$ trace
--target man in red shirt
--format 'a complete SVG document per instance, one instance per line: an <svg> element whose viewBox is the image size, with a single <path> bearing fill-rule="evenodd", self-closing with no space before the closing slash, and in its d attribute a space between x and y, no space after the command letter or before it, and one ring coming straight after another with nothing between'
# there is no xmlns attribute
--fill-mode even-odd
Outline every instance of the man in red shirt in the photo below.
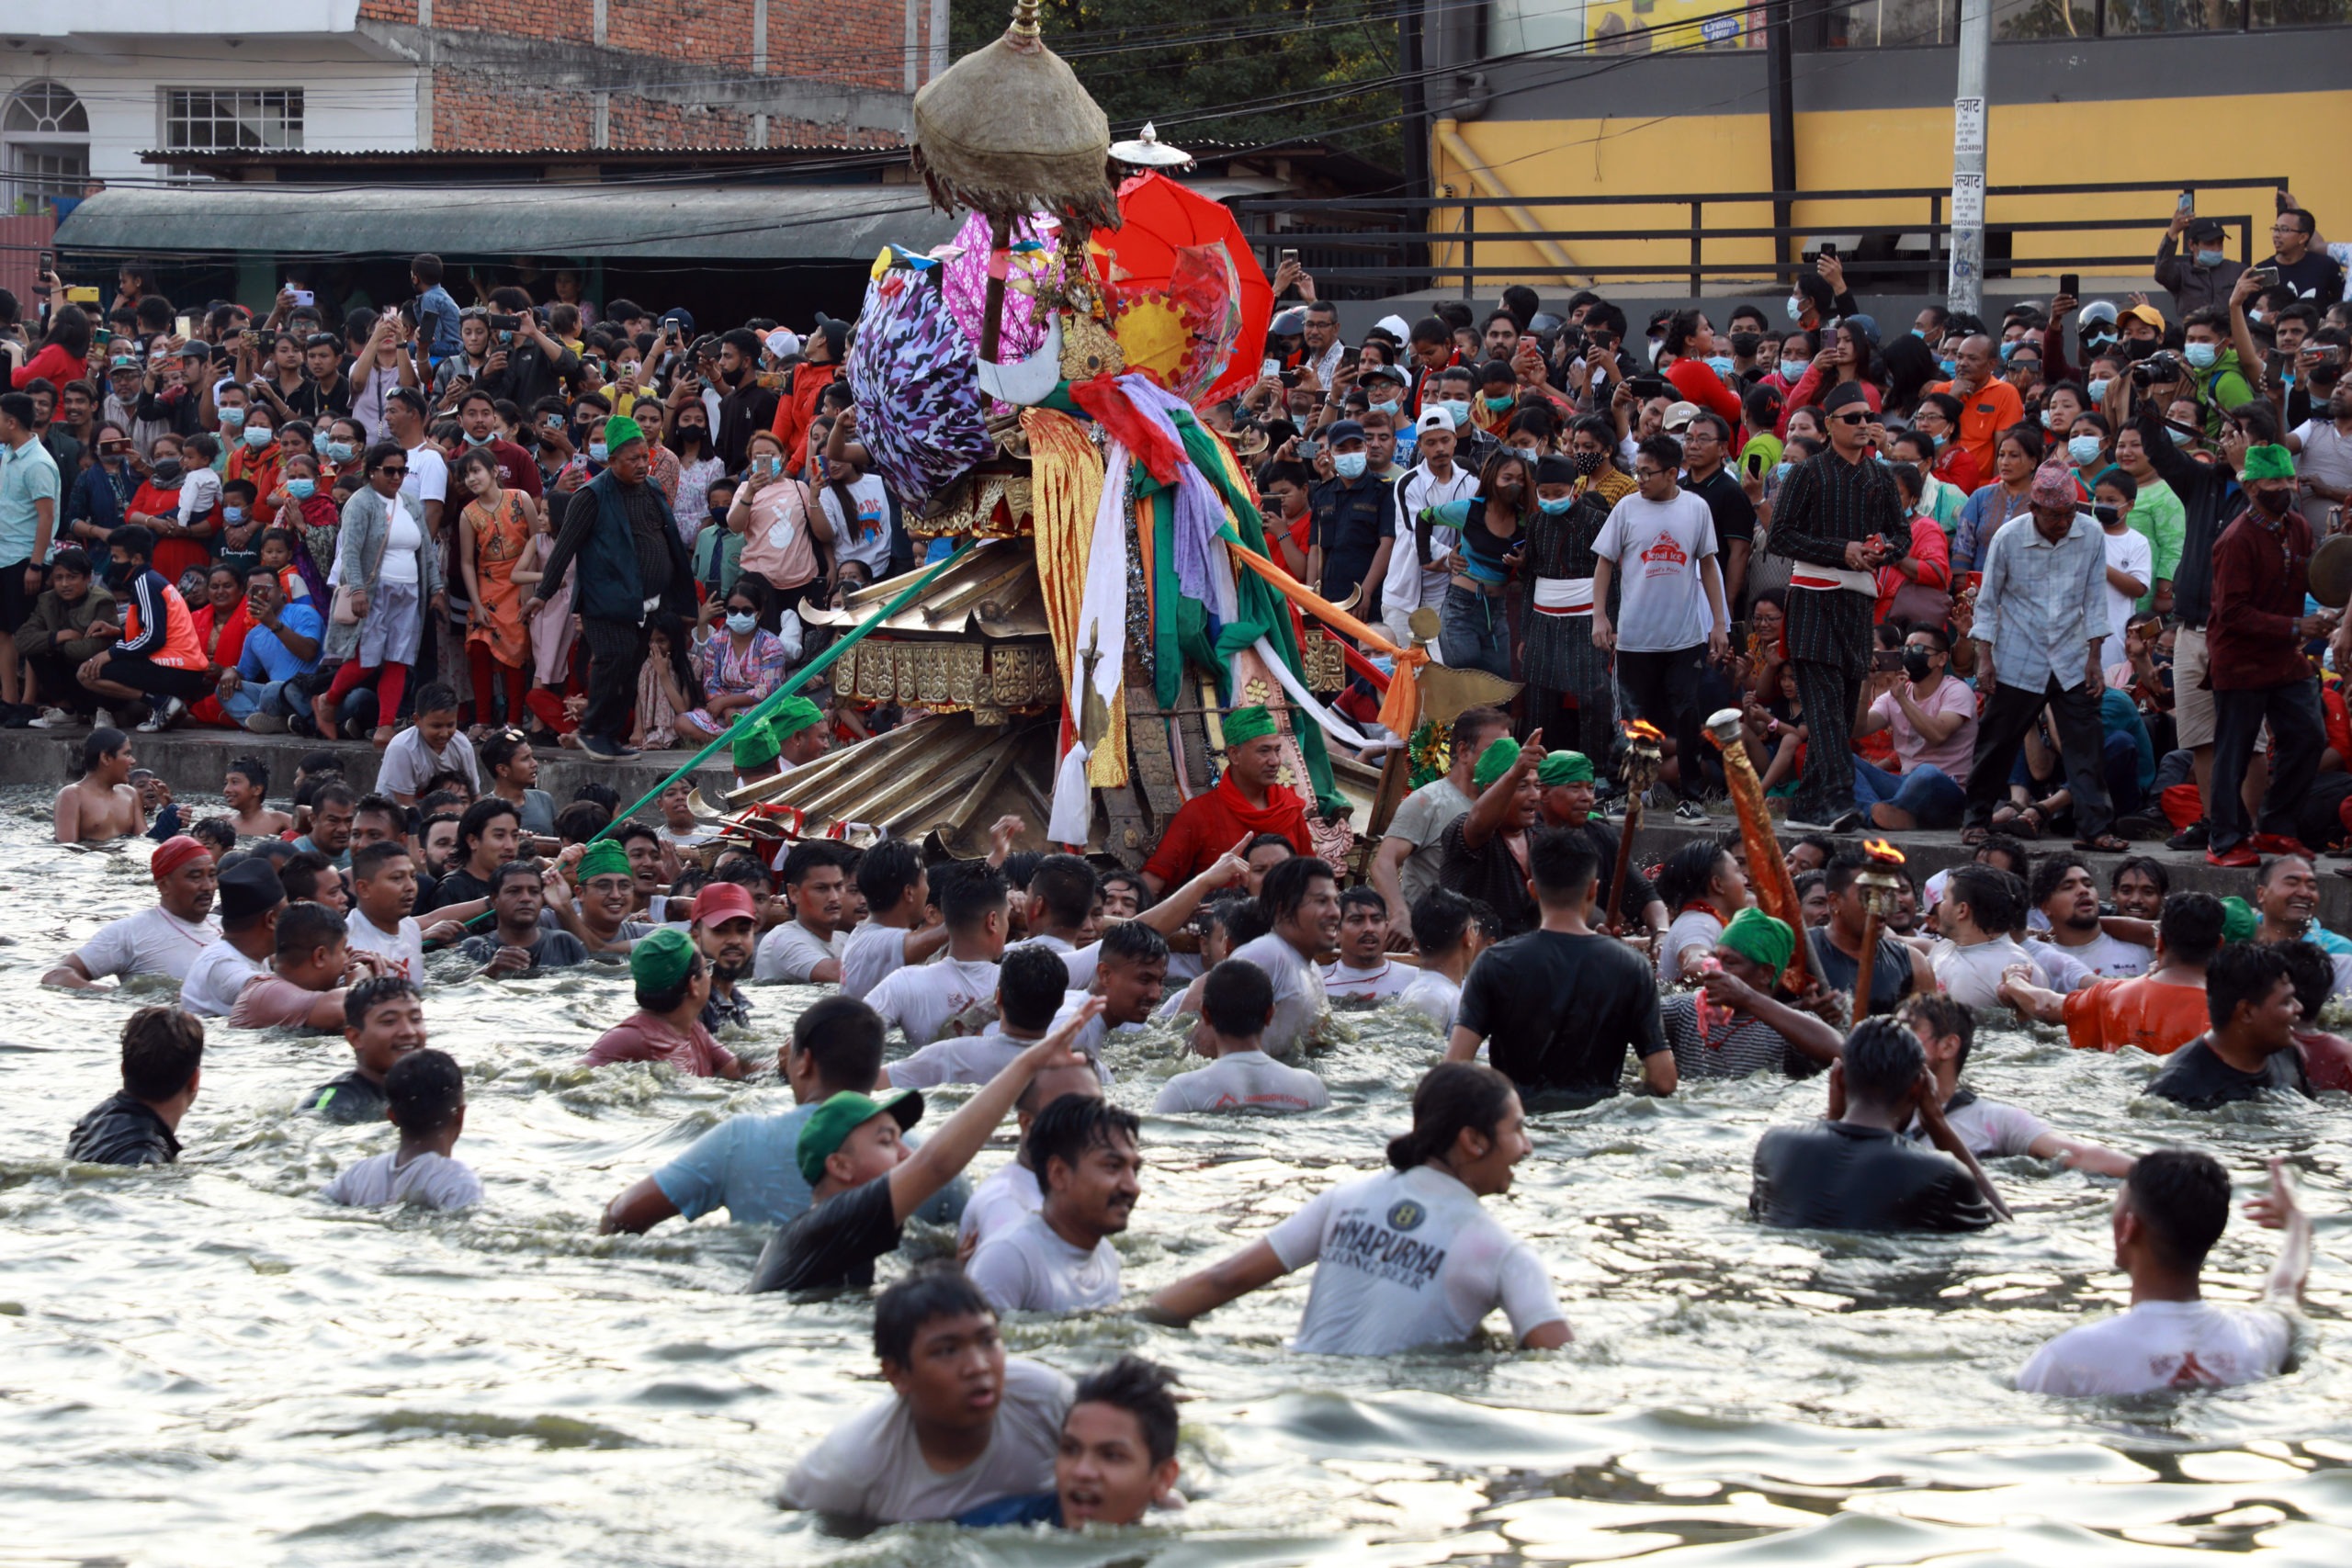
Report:
<svg viewBox="0 0 2352 1568"><path fill-rule="evenodd" d="M2293 508L2296 487L2292 457L2283 446L2265 444L2248 448L2240 474L2250 505L2223 530L2213 549L2213 606L2208 626L2209 682L2215 699L2216 728L2210 805L2209 864L2251 867L2265 854L2310 854L2294 837L2296 807L2312 784L2325 740L2317 681L2301 645L2334 629L2334 615L2302 614L2313 540L2310 526ZM2256 831L2248 838L2240 791L2254 746L2266 719L2274 739L2270 778Z"/></svg>
<svg viewBox="0 0 2352 1568"><path fill-rule="evenodd" d="M1283 744L1271 714L1261 705L1233 710L1224 719L1227 768L1215 789L1192 798L1177 814L1140 874L1153 897L1189 880L1257 833L1274 832L1289 840L1301 855L1313 853L1304 798L1277 782L1283 761Z"/></svg>
<svg viewBox="0 0 2352 1568"><path fill-rule="evenodd" d="M1961 404L1956 441L1968 452L1980 476L1995 473L1995 456L2000 432L2024 421L2025 413L2019 392L2000 377L1998 353L1990 338L1979 333L1962 340L1956 352L1957 373L1951 381L1929 385L1925 391L1948 393Z"/></svg>

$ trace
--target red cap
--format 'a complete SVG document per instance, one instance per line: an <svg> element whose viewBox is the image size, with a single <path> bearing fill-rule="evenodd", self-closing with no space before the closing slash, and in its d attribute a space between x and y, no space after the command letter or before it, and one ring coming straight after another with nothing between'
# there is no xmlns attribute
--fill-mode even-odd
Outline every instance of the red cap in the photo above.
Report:
<svg viewBox="0 0 2352 1568"><path fill-rule="evenodd" d="M195 857L201 856L209 858L210 852L199 840L186 835L177 835L164 840L151 855L150 867L152 877L159 883Z"/></svg>
<svg viewBox="0 0 2352 1568"><path fill-rule="evenodd" d="M714 882L705 886L695 897L694 918L696 923L710 925L733 918L757 919L757 910L749 890L741 885L731 882Z"/></svg>

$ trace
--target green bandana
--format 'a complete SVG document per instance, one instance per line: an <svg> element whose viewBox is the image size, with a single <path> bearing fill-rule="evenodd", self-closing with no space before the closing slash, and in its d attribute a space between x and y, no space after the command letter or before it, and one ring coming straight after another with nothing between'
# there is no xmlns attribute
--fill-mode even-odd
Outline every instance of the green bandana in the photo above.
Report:
<svg viewBox="0 0 2352 1568"><path fill-rule="evenodd" d="M823 721L823 712L810 700L797 695L786 698L767 722L778 742Z"/></svg>
<svg viewBox="0 0 2352 1568"><path fill-rule="evenodd" d="M1515 764L1521 750L1520 744L1508 735L1492 742L1479 756L1474 769L1474 785L1482 794Z"/></svg>
<svg viewBox="0 0 2352 1568"><path fill-rule="evenodd" d="M1223 719L1223 730L1226 742L1228 748L1275 733L1276 726L1273 716L1264 705L1252 705L1232 710Z"/></svg>
<svg viewBox="0 0 2352 1568"><path fill-rule="evenodd" d="M625 851L616 841L607 839L597 840L587 846L575 868L576 881L582 885L597 876L616 874L627 876L633 874Z"/></svg>
<svg viewBox="0 0 2352 1568"><path fill-rule="evenodd" d="M2277 445L2260 445L2249 447L2243 462L2241 476L2246 481L2268 479L2289 479L2296 477L2292 457L2284 446Z"/></svg>
<svg viewBox="0 0 2352 1568"><path fill-rule="evenodd" d="M774 761L780 754L780 742L772 727L765 722L749 727L733 740L731 750L733 765L741 773Z"/></svg>
<svg viewBox="0 0 2352 1568"><path fill-rule="evenodd" d="M1593 782L1596 776L1594 767L1589 757L1577 751L1558 750L1548 752L1536 771L1539 781L1547 787L1575 782Z"/></svg>
<svg viewBox="0 0 2352 1568"><path fill-rule="evenodd" d="M2256 935L2260 924L2259 915L2246 899L2239 897L2230 897L2222 899L2224 914L2223 939L2225 942L2240 942L2251 941Z"/></svg>
<svg viewBox="0 0 2352 1568"><path fill-rule="evenodd" d="M696 947L685 932L674 927L664 926L637 942L631 949L629 962L632 979L639 989L650 992L666 991L678 986L689 974L696 955Z"/></svg>
<svg viewBox="0 0 2352 1568"><path fill-rule="evenodd" d="M1795 953L1795 936L1789 924L1752 906L1740 911L1724 930L1717 944L1732 949L1745 957L1777 973L1786 967Z"/></svg>
<svg viewBox="0 0 2352 1568"><path fill-rule="evenodd" d="M641 426L631 418L622 414L607 420L603 429L608 457L630 442L640 442L646 439Z"/></svg>

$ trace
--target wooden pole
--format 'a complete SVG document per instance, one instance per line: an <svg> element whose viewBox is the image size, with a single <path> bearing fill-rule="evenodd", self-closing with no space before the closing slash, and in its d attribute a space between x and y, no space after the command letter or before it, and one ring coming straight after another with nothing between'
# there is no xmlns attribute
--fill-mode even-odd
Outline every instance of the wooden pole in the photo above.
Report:
<svg viewBox="0 0 2352 1568"><path fill-rule="evenodd" d="M1012 221L1009 216L991 217L990 244L978 355L984 363L997 361L1009 266Z"/></svg>

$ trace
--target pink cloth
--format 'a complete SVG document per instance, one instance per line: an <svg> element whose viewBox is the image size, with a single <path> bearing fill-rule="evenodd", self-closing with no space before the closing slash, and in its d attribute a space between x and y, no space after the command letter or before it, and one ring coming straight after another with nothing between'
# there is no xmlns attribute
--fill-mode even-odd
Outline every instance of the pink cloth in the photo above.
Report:
<svg viewBox="0 0 2352 1568"><path fill-rule="evenodd" d="M1962 714L1964 720L1942 744L1929 746L1912 724L1891 692L1883 694L1871 704L1871 712L1888 718L1896 752L1905 773L1923 764L1934 766L1956 783L1967 784L1977 729L1975 694L1964 682L1947 673L1934 693L1918 706L1930 715Z"/></svg>
<svg viewBox="0 0 2352 1568"><path fill-rule="evenodd" d="M698 1021L693 1024L691 1034L683 1034L659 1016L640 1010L600 1036L581 1064L593 1066L626 1062L666 1062L695 1077L720 1076L727 1067L737 1066L737 1061Z"/></svg>
<svg viewBox="0 0 2352 1568"><path fill-rule="evenodd" d="M311 1010L322 995L277 976L266 974L252 977L240 991L227 1021L232 1028L307 1027Z"/></svg>

